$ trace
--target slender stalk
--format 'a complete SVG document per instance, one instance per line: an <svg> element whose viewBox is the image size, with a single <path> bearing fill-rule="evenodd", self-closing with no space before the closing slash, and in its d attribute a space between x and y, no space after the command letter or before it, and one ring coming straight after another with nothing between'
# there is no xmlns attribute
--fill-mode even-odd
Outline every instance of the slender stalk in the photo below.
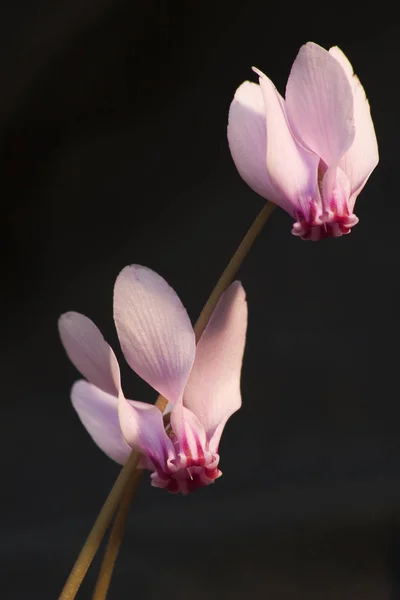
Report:
<svg viewBox="0 0 400 600"><path fill-rule="evenodd" d="M119 547L122 540L123 531L129 509L130 502L122 502L127 483L133 478L140 455L134 450L122 469L81 551L62 591L59 600L73 600L90 565L102 539L119 504L120 509L115 519L112 533L113 543L108 546L103 562L100 573L107 573L107 577L102 580L109 584ZM237 272L262 229L274 209L274 204L267 203L260 212L246 234L220 278L211 294L198 319L194 328L197 341L201 336L221 295L233 280ZM102 595L94 596L95 600L105 599L107 592L107 587L96 585L96 590L100 589ZM168 402L160 395L155 404L163 411Z"/></svg>
<svg viewBox="0 0 400 600"><path fill-rule="evenodd" d="M98 548L107 530L126 487L137 467L140 456L138 452L133 451L124 467L120 472L116 481L100 512L88 537L72 569L60 596L60 600L73 600L75 597Z"/></svg>
<svg viewBox="0 0 400 600"><path fill-rule="evenodd" d="M206 303L194 327L196 338L196 342L200 338L222 294L232 282L244 260L249 252L254 242L260 233L275 207L273 203L267 202L250 227L236 251L218 281Z"/></svg>
<svg viewBox="0 0 400 600"><path fill-rule="evenodd" d="M114 567L118 554L129 514L129 508L134 496L140 480L141 470L137 469L126 486L119 507L109 539L96 584L93 596L93 600L100 600L105 599L108 591Z"/></svg>

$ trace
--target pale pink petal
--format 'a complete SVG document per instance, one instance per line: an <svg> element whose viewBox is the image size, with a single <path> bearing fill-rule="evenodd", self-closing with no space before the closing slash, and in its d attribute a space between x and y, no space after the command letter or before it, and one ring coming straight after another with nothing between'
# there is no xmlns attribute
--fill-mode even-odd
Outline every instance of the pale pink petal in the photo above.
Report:
<svg viewBox="0 0 400 600"><path fill-rule="evenodd" d="M342 66L352 87L353 92L354 104L355 137L351 146L340 160L339 165L347 175L350 181L352 202L353 207L356 197L364 186L370 175L379 162L378 146L373 123L371 116L369 103L366 97L365 91L358 78L353 71L352 65L342 51L337 47L331 47L329 52Z"/></svg>
<svg viewBox="0 0 400 600"><path fill-rule="evenodd" d="M352 211L349 200L350 196L350 184L347 176L341 168L333 165L326 172L323 179L324 217L325 228L330 237L338 237L344 234L350 233L352 227L358 223L359 219Z"/></svg>
<svg viewBox="0 0 400 600"><path fill-rule="evenodd" d="M203 426L195 415L181 404L179 403L173 407L171 414L171 426L174 433L179 444L180 452L180 466L183 468L192 466L195 461L198 465L198 461L204 459L206 446L206 434Z"/></svg>
<svg viewBox="0 0 400 600"><path fill-rule="evenodd" d="M124 437L128 444L148 457L156 468L165 469L166 464L169 459L174 457L173 445L165 432L162 413L155 405L134 401L127 400L121 395L119 399L118 409L120 426Z"/></svg>
<svg viewBox="0 0 400 600"><path fill-rule="evenodd" d="M254 191L264 198L276 204L284 203L285 199L272 183L268 175L266 167L266 138L267 134L264 101L260 86L247 80L237 89L229 111L227 135L232 158L241 177Z"/></svg>
<svg viewBox="0 0 400 600"><path fill-rule="evenodd" d="M346 211L350 194L350 185L347 176L342 169L333 165L326 172L323 178L323 190L324 208L325 212L324 217L329 222L329 212L332 211L342 216Z"/></svg>
<svg viewBox="0 0 400 600"><path fill-rule="evenodd" d="M123 269L116 280L114 291L114 318L119 338L124 355L131 368L150 385L172 403L176 402L181 396L193 363L195 352L195 339L193 329L186 310L175 292L164 279L150 269L137 265L131 265Z"/></svg>
<svg viewBox="0 0 400 600"><path fill-rule="evenodd" d="M337 60L344 70L349 81L354 91L354 87L355 81L352 81L354 74L353 68L348 58L338 46L335 46L330 48L328 52L332 56Z"/></svg>
<svg viewBox="0 0 400 600"><path fill-rule="evenodd" d="M73 364L87 380L111 395L118 396L120 385L120 374L118 362L113 351L95 324L89 319L83 315L75 312L69 312L62 315L58 322L60 337L68 356Z"/></svg>
<svg viewBox="0 0 400 600"><path fill-rule="evenodd" d="M287 84L286 91L286 104L289 121L294 135L309 149L320 156L328 167L337 162L351 145L354 139L355 132L353 94L348 78L343 68L335 58L326 50L314 43L309 42L301 48L293 64Z"/></svg>
<svg viewBox="0 0 400 600"><path fill-rule="evenodd" d="M294 138L290 130L287 120L284 101L279 94L270 79L258 70L254 69L260 78L260 85L263 95L266 120L267 139L266 166L271 181L280 194L280 199L276 203L296 218L299 212L307 215L309 211L309 205L311 201L318 203L319 199L317 176L319 157L303 148Z"/></svg>
<svg viewBox="0 0 400 600"><path fill-rule="evenodd" d="M221 423L220 436L222 428L229 416L239 409L241 405L240 378L247 326L247 305L244 291L240 282L235 281L223 294L205 330L198 343L195 362L185 390L183 403L191 412L195 414L204 427L209 440L218 427ZM216 451L217 445L211 451Z"/></svg>
<svg viewBox="0 0 400 600"><path fill-rule="evenodd" d="M121 430L118 415L118 398L105 392L84 380L80 380L74 384L71 393L71 397L72 403L81 421L97 445L112 459L120 464L124 464L131 453L132 449L126 442Z"/></svg>

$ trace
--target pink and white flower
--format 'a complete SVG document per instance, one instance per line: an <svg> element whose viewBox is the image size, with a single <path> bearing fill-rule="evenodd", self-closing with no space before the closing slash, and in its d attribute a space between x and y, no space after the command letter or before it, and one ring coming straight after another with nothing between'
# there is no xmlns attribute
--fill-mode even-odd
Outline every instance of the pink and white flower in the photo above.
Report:
<svg viewBox="0 0 400 600"><path fill-rule="evenodd" d="M83 424L99 447L111 458L123 465L134 448L143 454L141 466L153 471L151 478L153 486L164 488L171 492L188 492L211 483L220 476L218 447L223 430L228 418L241 407L240 377L247 325L247 305L243 288L239 282L232 283L222 296L196 347L194 332L186 310L175 292L164 279L148 268L132 265L123 269L116 281L114 291L114 319L123 354L131 368L169 402L164 415L155 405L126 399L122 391L119 366L115 354L93 322L79 313L69 312L60 317L59 330L62 342L71 361L87 380L76 381L72 389L72 402Z"/></svg>
<svg viewBox="0 0 400 600"><path fill-rule="evenodd" d="M363 88L346 56L337 46L327 51L311 41L301 48L294 62L287 83L285 100L281 97L269 78L256 68L260 85L246 81L237 90L229 111L228 140L232 156L240 175L255 192L286 210L296 220L291 233L304 239L318 240L323 237L335 237L347 234L358 221L353 211L356 199L379 161L377 142L368 101Z"/></svg>

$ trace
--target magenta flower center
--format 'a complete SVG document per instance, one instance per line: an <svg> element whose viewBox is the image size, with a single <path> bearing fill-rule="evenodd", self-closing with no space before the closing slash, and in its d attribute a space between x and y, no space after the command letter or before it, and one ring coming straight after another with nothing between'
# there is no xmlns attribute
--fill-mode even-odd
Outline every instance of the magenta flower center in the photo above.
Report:
<svg viewBox="0 0 400 600"><path fill-rule="evenodd" d="M323 238L338 237L348 234L353 226L357 224L359 220L350 209L347 196L343 197L343 192L341 193L337 189L329 198L324 197L323 181L327 168L324 162L320 160L318 171L318 185L320 194L322 201L318 202L309 197L308 207L308 215L297 209L295 216L297 220L293 226L292 233L306 240L311 240L315 241Z"/></svg>
<svg viewBox="0 0 400 600"><path fill-rule="evenodd" d="M172 493L181 493L186 494L204 486L211 484L216 479L222 475L221 471L218 469L219 455L208 450L208 441L205 448L201 443L200 439L196 438L196 449L190 448L187 440L184 436L179 440L170 427L167 431L168 437L173 441L174 455L168 456L163 464L158 464L153 461L154 471L151 476L151 482L154 487L158 487L166 489Z"/></svg>
<svg viewBox="0 0 400 600"><path fill-rule="evenodd" d="M298 211L296 215L297 221L293 224L292 234L299 236L303 239L316 241L325 238L339 237L350 233L351 228L358 223L359 219L354 214L350 212L347 206L343 207L339 209L334 199L330 201L328 210L323 210L323 208L314 203L310 203L310 211L308 216Z"/></svg>

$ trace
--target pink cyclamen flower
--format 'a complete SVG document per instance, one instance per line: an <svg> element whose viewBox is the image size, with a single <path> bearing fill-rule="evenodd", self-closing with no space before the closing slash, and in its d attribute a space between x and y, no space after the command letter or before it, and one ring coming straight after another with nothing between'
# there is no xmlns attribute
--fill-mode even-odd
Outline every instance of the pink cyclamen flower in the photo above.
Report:
<svg viewBox="0 0 400 600"><path fill-rule="evenodd" d="M79 313L69 312L59 318L59 330L62 342L71 361L86 379L75 383L71 391L72 402L83 424L99 447L111 458L123 465L134 448L144 455L141 466L153 471L151 478L153 486L164 488L171 492L188 492L211 483L220 476L218 448L223 429L229 417L241 407L240 377L247 325L247 305L243 288L239 282L235 282L225 291L196 347L194 332L186 310L175 292L164 279L148 268L133 265L124 268L117 278L114 289L114 319L123 354L131 368L169 402L164 417L155 405L126 399L121 389L120 370L115 354L93 322Z"/></svg>
<svg viewBox="0 0 400 600"><path fill-rule="evenodd" d="M282 98L268 77L258 70L253 69L259 76L259 85L246 81L237 90L229 111L228 140L232 156L240 175L255 192L286 210L295 220L292 233L305 239L317 240L323 237L335 237L347 234L358 221L353 212L356 199L379 160L377 143L368 101L363 88L345 54L337 46L326 50L314 43L309 42L301 48L292 66L286 88L286 98Z"/></svg>

